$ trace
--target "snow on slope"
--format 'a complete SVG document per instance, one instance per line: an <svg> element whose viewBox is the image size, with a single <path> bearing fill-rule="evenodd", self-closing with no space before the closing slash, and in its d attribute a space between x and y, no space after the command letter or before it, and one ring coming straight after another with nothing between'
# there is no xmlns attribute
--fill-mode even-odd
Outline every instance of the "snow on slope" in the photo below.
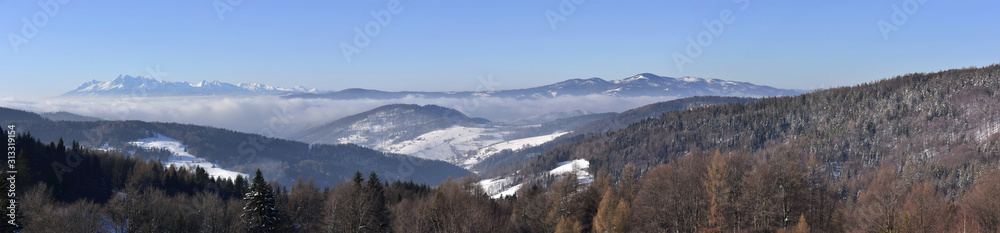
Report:
<svg viewBox="0 0 1000 233"><path fill-rule="evenodd" d="M507 196L511 196L515 195L522 185L523 184L518 184L514 186L513 186L498 193L494 195L491 195L491 198L496 199L502 198Z"/></svg>
<svg viewBox="0 0 1000 233"><path fill-rule="evenodd" d="M409 155L422 158L450 161L457 165L469 168L484 159L506 149L517 150L525 147L538 145L552 140L569 132L559 132L551 134L508 141L503 141L503 134L508 132L492 128L454 126L449 128L430 132L413 139L387 146L380 146L375 149L389 152Z"/></svg>
<svg viewBox="0 0 1000 233"><path fill-rule="evenodd" d="M337 138L339 144L346 144L350 143L377 148L387 148L393 140L385 140L391 138L393 133L400 131L406 128L416 126L427 122L411 122L407 120L400 120L403 116L412 114L416 110L401 108L394 108L389 110L376 112L360 120L353 123L346 127L348 132L354 132L345 137Z"/></svg>
<svg viewBox="0 0 1000 233"><path fill-rule="evenodd" d="M550 170L548 173L552 175L561 175L574 172L577 176L579 181L584 184L589 184L593 182L593 177L586 171L589 167L589 162L584 159L576 159L578 160L567 161L558 163L558 166L554 169Z"/></svg>
<svg viewBox="0 0 1000 233"><path fill-rule="evenodd" d="M513 184L513 179L507 177L501 178L485 179L480 181L479 184L489 196L494 199L502 198L506 196L514 195L520 188L524 184ZM545 173L555 175L563 175L569 173L574 173L577 175L579 183L586 185L593 183L594 178L587 170L589 167L589 161L582 159L577 159L575 160L560 162L557 167Z"/></svg>
<svg viewBox="0 0 1000 233"><path fill-rule="evenodd" d="M422 135L414 139L405 141L378 149L395 153L405 154L422 158L441 160L446 160L454 158L479 149L502 141L502 136L500 132L487 128L481 128L458 126L454 126L449 128L430 132Z"/></svg>
<svg viewBox="0 0 1000 233"><path fill-rule="evenodd" d="M509 178L496 178L492 179L484 179L478 182L481 187L483 188L485 192L490 193L498 193L504 189L511 184L512 180Z"/></svg>
<svg viewBox="0 0 1000 233"><path fill-rule="evenodd" d="M484 191L494 199L498 199L507 196L511 196L515 194L520 188L523 185L521 184L512 185L513 180L509 178L498 178L496 179L485 179L479 182L479 184L484 190Z"/></svg>
<svg viewBox="0 0 1000 233"><path fill-rule="evenodd" d="M201 167L206 170L210 177L219 177L231 179L235 179L238 174L247 177L249 175L220 168L216 164L208 162L193 155L187 152L187 146L180 143L180 141L158 134L157 133L156 137L141 139L129 143L147 149L156 148L170 151L172 154L166 162L165 166L183 166L192 171L197 167Z"/></svg>
<svg viewBox="0 0 1000 233"><path fill-rule="evenodd" d="M474 155L465 160L459 165L468 168L478 163L482 160L487 158L506 149L515 150L538 145L545 143L570 132L557 132L552 134L526 138L502 142L490 145L482 148Z"/></svg>

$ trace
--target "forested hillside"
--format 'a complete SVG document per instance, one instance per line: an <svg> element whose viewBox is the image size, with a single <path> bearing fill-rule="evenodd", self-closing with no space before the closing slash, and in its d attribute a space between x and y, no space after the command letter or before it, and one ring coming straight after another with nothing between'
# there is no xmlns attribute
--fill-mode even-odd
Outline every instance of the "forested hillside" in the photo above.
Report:
<svg viewBox="0 0 1000 233"><path fill-rule="evenodd" d="M63 111L57 112L51 112L38 114L47 119L55 121L99 121L104 119L95 117L85 116L72 113Z"/></svg>
<svg viewBox="0 0 1000 233"><path fill-rule="evenodd" d="M8 121L48 121L47 119L39 115L34 113L21 110L0 107L0 123L5 123Z"/></svg>
<svg viewBox="0 0 1000 233"><path fill-rule="evenodd" d="M616 113L599 113L595 114L589 114L578 116L562 118L539 124L537 127L526 127L503 135L504 139L509 140L531 137L533 136L549 134L553 132L571 130L575 130L582 126L589 124L593 122L608 118L616 115Z"/></svg>
<svg viewBox="0 0 1000 233"><path fill-rule="evenodd" d="M521 172L529 175L554 167L557 162L580 158L590 160L593 171L606 171L619 178L627 164L634 164L643 177L642 186L636 191L626 191L625 196L634 196L630 203L640 231L688 231L701 230L742 231L772 230L795 225L800 217L816 232L865 231L921 231L934 232L978 229L994 233L1000 226L1000 210L989 197L1000 195L995 177L1000 153L1000 104L997 97L1000 86L1000 64L986 67L950 70L934 73L918 73L851 87L836 88L792 97L766 98L758 102L695 108L636 123L623 130L588 136L577 143L561 145L543 154Z"/></svg>
<svg viewBox="0 0 1000 233"><path fill-rule="evenodd" d="M559 145L579 142L585 135L620 130L634 123L650 118L658 117L667 113L698 107L731 103L747 103L759 101L755 98L733 97L699 96L649 104L641 107L616 114L593 114L580 117L600 116L604 117L590 121L585 124L575 125L572 132L544 144L515 151L505 151L486 159L471 169L489 177L493 177L513 173L521 169L526 163L530 163L532 157L547 151Z"/></svg>
<svg viewBox="0 0 1000 233"><path fill-rule="evenodd" d="M827 167L837 167L849 177L859 171L878 167L885 160L897 160L901 163L916 160L943 161L957 163L972 162L969 153L987 155L996 151L996 134L1000 129L1000 102L995 97L1000 88L1000 64L987 67L952 70L928 74L912 74L858 86L837 88L793 97L766 98L758 102L746 104L731 104L691 109L636 123L623 130L589 137L580 143L564 145L541 156L552 161L571 158L585 158L593 160L598 166L619 170L627 163L634 163L644 170L667 162L696 150L710 151L762 153L777 147L788 147L805 155L814 155ZM543 164L552 162L538 161Z"/></svg>
<svg viewBox="0 0 1000 233"><path fill-rule="evenodd" d="M370 172L377 172L387 179L436 184L450 177L461 177L470 173L466 170L448 163L376 151L351 144L337 145L315 145L216 128L186 124L134 121L104 121L88 122L66 121L9 121L15 123L21 132L29 132L35 137L43 141L76 141L85 147L99 147L106 143L115 148L129 148L127 142L150 137L160 134L180 141L187 146L187 152L218 164L225 168L248 174L259 168L283 184L291 184L298 177L313 177L321 187L330 187L349 180L355 171Z"/></svg>
<svg viewBox="0 0 1000 233"><path fill-rule="evenodd" d="M16 171L16 184L9 179L0 179L0 185L16 188L16 196L2 195L0 201L9 204L12 198L16 203L9 211L16 214L14 224L0 224L0 231L5 232L311 232L350 229L378 224L382 225L366 232L389 230L389 216L385 206L404 197L426 196L430 189L427 185L398 181L384 182L373 172L366 181L356 170L350 181L332 190L328 188L322 189L311 179L298 179L291 188L273 182L269 183L259 169L252 178L239 176L235 179L212 179L204 169L187 170L183 168L166 167L157 161L143 161L134 157L83 148L73 141L69 147L62 142L45 144L29 135L20 135L14 138L18 143L16 169L0 168L0 172ZM356 219L369 216L382 216L362 221Z"/></svg>
<svg viewBox="0 0 1000 233"><path fill-rule="evenodd" d="M574 130L573 135L583 135L587 134L621 130L632 124L648 118L655 118L667 113L698 107L715 105L719 104L736 103L744 104L758 101L758 98L705 96L697 96L662 102L647 105L598 120L592 122L582 126Z"/></svg>

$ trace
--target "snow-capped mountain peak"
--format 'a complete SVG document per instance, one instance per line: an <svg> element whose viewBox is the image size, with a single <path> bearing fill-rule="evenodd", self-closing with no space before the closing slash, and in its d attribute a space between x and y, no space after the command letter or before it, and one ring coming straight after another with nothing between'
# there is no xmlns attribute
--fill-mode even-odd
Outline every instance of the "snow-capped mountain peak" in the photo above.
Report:
<svg viewBox="0 0 1000 233"><path fill-rule="evenodd" d="M615 80L610 83L617 84L629 84L650 83L662 83L670 80L673 78L667 78L659 76L654 74L648 73L642 73L636 75L619 80Z"/></svg>
<svg viewBox="0 0 1000 233"><path fill-rule="evenodd" d="M191 84L192 87L220 87L229 85L230 86L234 86L234 85L226 83L223 83L217 80L211 82L202 80L204 81L202 81L196 84Z"/></svg>
<svg viewBox="0 0 1000 233"><path fill-rule="evenodd" d="M274 87L258 83L238 83L237 86L248 90L275 90L276 88Z"/></svg>
<svg viewBox="0 0 1000 233"><path fill-rule="evenodd" d="M85 83L74 91L94 91L119 90L130 88L146 87L153 86L149 84L157 84L160 82L153 79L142 76L119 75L111 81L107 82L102 82L95 80Z"/></svg>
<svg viewBox="0 0 1000 233"><path fill-rule="evenodd" d="M620 81L626 83L631 82L642 81L647 80L651 80L645 75L650 75L648 74L641 74L639 75L638 75L623 79L623 80Z"/></svg>
<svg viewBox="0 0 1000 233"><path fill-rule="evenodd" d="M246 90L255 91L281 91L292 92L311 93L315 93L319 92L317 89L313 88L312 89L301 86L296 86L288 88L278 87L268 85L259 83L239 83L235 85Z"/></svg>
<svg viewBox="0 0 1000 233"><path fill-rule="evenodd" d="M682 77L681 80L688 83L697 82L703 82L706 80L704 79L695 77L691 77L687 76L686 77Z"/></svg>
<svg viewBox="0 0 1000 233"><path fill-rule="evenodd" d="M280 95L310 93L319 92L315 89L310 89L299 86L291 88L285 88L256 83L241 83L236 85L219 81L203 81L195 83L162 81L143 76L120 75L111 81L103 82L96 80L85 83L73 91L67 92L62 96L113 96L132 95L155 96L200 96L223 95Z"/></svg>
<svg viewBox="0 0 1000 233"><path fill-rule="evenodd" d="M127 83L146 82L158 82L157 80L140 75L141 76L134 76L123 74L121 74L115 78L112 82L119 83Z"/></svg>

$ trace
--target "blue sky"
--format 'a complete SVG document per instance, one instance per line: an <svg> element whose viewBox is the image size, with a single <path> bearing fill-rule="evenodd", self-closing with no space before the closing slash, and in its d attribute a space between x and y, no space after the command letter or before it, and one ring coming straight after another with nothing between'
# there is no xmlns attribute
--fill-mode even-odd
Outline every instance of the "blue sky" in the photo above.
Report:
<svg viewBox="0 0 1000 233"><path fill-rule="evenodd" d="M168 75L157 77L169 81L219 80L226 82L257 82L282 86L303 86L332 90L355 87L388 90L473 90L479 87L479 77L491 76L501 90L549 84L571 78L599 77L613 80L645 72L668 76L691 76L743 81L778 87L803 89L856 84L912 72L930 72L944 69L1000 63L1000 13L1000 1L851 0L831 2L805 1L751 1L744 10L744 0L613 1L601 0L400 1L401 8L379 32L347 62L340 43L354 44L355 30L377 21L370 12L388 11L387 1L305 1L289 2L245 0L232 6L225 0L214 1L227 6L222 19L212 1L70 1L60 5L58 0L24 1L0 0L0 32L7 40L0 44L0 78L7 96L38 97L58 95L92 79L107 81L120 74L149 75L147 68L157 68ZM697 56L688 56L689 38L698 43L699 35L712 36ZM728 20L714 35L704 22ZM896 29L884 37L878 23L881 19ZM549 11L563 18L553 28L546 16ZM686 55L691 60L679 69L674 54ZM32 37L24 33L25 19L38 30ZM47 10L39 4L56 3L59 11ZM26 39L26 43L11 43L12 34ZM897 24L893 22L894 6L900 8ZM573 6L573 11L560 11L560 6Z"/></svg>

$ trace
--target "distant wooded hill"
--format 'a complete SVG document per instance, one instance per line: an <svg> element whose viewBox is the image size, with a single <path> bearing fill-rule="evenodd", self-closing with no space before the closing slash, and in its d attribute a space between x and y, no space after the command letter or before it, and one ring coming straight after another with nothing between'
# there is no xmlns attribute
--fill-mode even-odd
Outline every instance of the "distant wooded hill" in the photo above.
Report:
<svg viewBox="0 0 1000 233"><path fill-rule="evenodd" d="M521 162L529 161L534 156L542 153L562 144L571 144L582 140L585 135L620 130L625 128L631 124L650 118L659 117L665 114L697 107L731 103L750 103L760 100L755 98L731 97L699 96L667 101L651 104L616 114L594 114L563 120L576 123L583 122L584 124L574 125L572 132L544 144L515 151L505 151L484 160L471 169L489 177L513 173L521 168ZM574 120L577 118L593 118L586 121ZM539 128L545 128L546 124Z"/></svg>
<svg viewBox="0 0 1000 233"><path fill-rule="evenodd" d="M448 178L462 177L470 173L464 169L444 162L376 151L355 145L315 145L210 127L186 124L136 121L51 121L32 113L0 107L2 122L17 124L19 132L29 132L35 137L43 141L77 141L83 146L96 148L106 144L124 147L127 142L150 137L160 134L180 141L187 146L188 152L228 169L251 174L257 167L269 173L271 178L288 185L298 177L313 177L319 185L329 187L350 179L355 171L376 172L388 180L410 180L421 183L436 184Z"/></svg>

